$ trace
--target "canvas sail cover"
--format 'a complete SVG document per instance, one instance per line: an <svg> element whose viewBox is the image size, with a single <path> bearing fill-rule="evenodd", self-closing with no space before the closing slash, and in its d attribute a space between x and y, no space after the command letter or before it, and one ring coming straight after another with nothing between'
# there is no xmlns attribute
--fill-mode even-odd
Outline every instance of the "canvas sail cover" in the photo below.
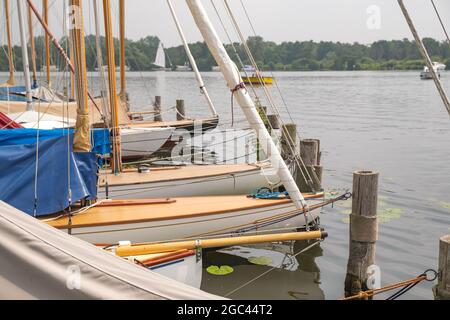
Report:
<svg viewBox="0 0 450 320"><path fill-rule="evenodd" d="M0 232L1 236L0 251L0 299L153 299L219 299L220 297L209 294L165 277L113 255L86 242L47 225L0 201Z"/></svg>
<svg viewBox="0 0 450 320"><path fill-rule="evenodd" d="M71 150L73 135L65 135L55 138L49 139L32 144L0 145L0 200L5 202L31 215L40 216L58 212L68 207L70 203L74 203L81 199L92 199L96 198L97 166L95 154L91 152L75 153ZM4 131L14 131L12 130L0 130Z"/></svg>

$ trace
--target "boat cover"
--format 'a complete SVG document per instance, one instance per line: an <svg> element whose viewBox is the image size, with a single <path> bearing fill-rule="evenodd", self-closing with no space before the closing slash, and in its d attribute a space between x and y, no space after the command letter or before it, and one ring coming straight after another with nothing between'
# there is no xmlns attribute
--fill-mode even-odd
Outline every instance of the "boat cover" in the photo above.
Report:
<svg viewBox="0 0 450 320"><path fill-rule="evenodd" d="M222 297L215 296L165 277L113 255L86 242L47 225L0 201L0 232L1 236L0 253L0 299L153 299L219 299Z"/></svg>
<svg viewBox="0 0 450 320"><path fill-rule="evenodd" d="M0 130L0 146L27 144L36 144L37 139L41 142L46 140L63 136L69 134L73 134L73 129L56 129L48 130L28 129L24 129L4 130ZM92 152L102 155L109 154L111 151L109 133L109 129L93 129L91 132L91 136Z"/></svg>
<svg viewBox="0 0 450 320"><path fill-rule="evenodd" d="M0 199L21 210L31 215L40 216L55 213L65 209L80 199L92 199L96 198L97 166L95 154L91 152L81 153L75 153L71 150L73 135L69 135L44 140L36 144L30 144L0 145ZM0 130L7 132L16 130Z"/></svg>

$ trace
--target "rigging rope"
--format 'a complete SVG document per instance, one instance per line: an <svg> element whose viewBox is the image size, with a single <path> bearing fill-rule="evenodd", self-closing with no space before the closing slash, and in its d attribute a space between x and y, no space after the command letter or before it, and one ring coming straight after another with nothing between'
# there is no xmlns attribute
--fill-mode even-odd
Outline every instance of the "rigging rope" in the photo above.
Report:
<svg viewBox="0 0 450 320"><path fill-rule="evenodd" d="M431 0L431 2L438 18L441 26L446 36L448 44L449 42L450 44L450 39L444 24L442 20L438 10L434 2L434 0Z"/></svg>

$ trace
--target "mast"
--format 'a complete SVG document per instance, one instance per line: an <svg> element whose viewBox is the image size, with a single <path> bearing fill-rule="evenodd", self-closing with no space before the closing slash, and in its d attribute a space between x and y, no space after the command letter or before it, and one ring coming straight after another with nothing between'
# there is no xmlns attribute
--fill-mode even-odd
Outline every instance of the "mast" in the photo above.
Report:
<svg viewBox="0 0 450 320"><path fill-rule="evenodd" d="M125 0L119 0L119 14L120 36L120 83L121 87L120 94L122 101L127 101L126 94L126 88L125 69L126 65L125 48Z"/></svg>
<svg viewBox="0 0 450 320"><path fill-rule="evenodd" d="M51 85L51 78L50 67L51 63L50 48L50 43L49 36L46 32L45 35L45 47L46 67L46 73L47 81L49 88ZM48 26L48 0L43 0L43 18L46 25Z"/></svg>
<svg viewBox="0 0 450 320"><path fill-rule="evenodd" d="M94 0L94 11L95 33L96 50L97 56L97 64L98 68L99 78L101 82L100 90L100 94L102 98L102 102L104 118L108 127L111 123L110 118L108 106L108 100L107 85L104 77L103 66L102 52L100 40L100 24L98 12L98 1Z"/></svg>
<svg viewBox="0 0 450 320"><path fill-rule="evenodd" d="M215 30L211 23L203 6L199 0L186 0L187 4L202 35L226 80L231 91L241 107L252 129L256 131L260 143L264 151L270 159L290 197L297 208L302 210L307 208L307 204L297 186L272 139L259 115L251 98L247 91L236 66L229 56Z"/></svg>
<svg viewBox="0 0 450 320"><path fill-rule="evenodd" d="M74 64L76 84L77 117L73 145L74 152L91 152L90 131L90 124L89 115L87 78L86 71L86 55L84 33L84 24L82 10L82 0L70 0L70 5L80 9L72 12L72 14L79 14L79 16L75 17L77 24L76 26L71 26L70 33L70 40L74 49Z"/></svg>
<svg viewBox="0 0 450 320"><path fill-rule="evenodd" d="M117 174L122 171L120 138L120 132L118 114L118 104L116 84L115 57L112 30L110 0L103 0L104 17L107 59L108 71L110 105L111 111L111 119L112 123L111 125L113 150L112 161L111 165L114 173Z"/></svg>
<svg viewBox="0 0 450 320"><path fill-rule="evenodd" d="M7 36L8 45L8 49L9 71L9 78L7 82L5 83L10 86L15 86L14 67L13 53L12 40L11 29L10 16L9 7L10 9L9 0L4 0L5 15Z"/></svg>
<svg viewBox="0 0 450 320"><path fill-rule="evenodd" d="M29 69L28 53L26 40L26 36L24 19L22 11L22 0L17 0L17 7L19 23L20 35L22 51L22 58L24 77L25 81L26 93L26 101L27 105L26 110L29 111L33 110L32 101L31 85Z"/></svg>
<svg viewBox="0 0 450 320"><path fill-rule="evenodd" d="M32 73L33 85L32 83L33 88L37 88L37 76L36 57L35 42L33 28L33 24L32 13L31 9L29 5L27 5L28 19L29 34L30 40L31 51L32 69Z"/></svg>
<svg viewBox="0 0 450 320"><path fill-rule="evenodd" d="M431 73L432 77L446 109L450 117L450 102L447 96L440 80L435 70L434 70L432 62L424 45L417 31L407 10L402 0L398 0L399 5L405 18L408 25L414 37L419 50L428 68Z"/></svg>
<svg viewBox="0 0 450 320"><path fill-rule="evenodd" d="M199 71L195 60L192 54L184 34L173 6L171 0L167 0L167 3L171 12L173 18L179 34L184 46L187 55L193 70L196 76L197 82L198 82L201 93L204 95L208 105L214 117L218 116L217 112L213 103L206 88L202 77Z"/></svg>

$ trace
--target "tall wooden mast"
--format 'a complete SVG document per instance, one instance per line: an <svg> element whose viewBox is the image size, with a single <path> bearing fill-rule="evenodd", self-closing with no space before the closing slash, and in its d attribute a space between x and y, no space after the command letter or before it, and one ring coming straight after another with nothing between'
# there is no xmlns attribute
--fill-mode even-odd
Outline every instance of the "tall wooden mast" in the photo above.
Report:
<svg viewBox="0 0 450 320"><path fill-rule="evenodd" d="M4 0L5 15L7 36L8 45L8 49L9 71L9 78L7 82L7 85L11 86L15 86L14 67L13 49L12 44L11 26L10 19L10 13L9 8L10 10L9 0Z"/></svg>
<svg viewBox="0 0 450 320"><path fill-rule="evenodd" d="M51 84L51 76L50 67L51 63L50 42L49 36L46 32L45 35L45 48L46 68L46 72L47 82L50 87ZM44 21L47 26L49 25L48 20L48 0L43 0L43 15Z"/></svg>
<svg viewBox="0 0 450 320"><path fill-rule="evenodd" d="M70 0L70 5L79 8L71 13L78 16L73 17L77 23L70 27L70 40L74 49L74 64L76 84L77 116L75 133L74 134L73 148L74 152L91 152L90 131L89 111L88 100L88 91L86 69L86 55L84 33L84 23L82 13L82 0Z"/></svg>
<svg viewBox="0 0 450 320"><path fill-rule="evenodd" d="M37 75L36 56L35 41L34 37L33 24L33 16L31 8L28 4L27 6L28 18L28 29L29 33L31 50L32 70L33 87L37 87Z"/></svg>
<svg viewBox="0 0 450 320"><path fill-rule="evenodd" d="M126 101L126 90L125 69L126 65L125 50L125 0L119 0L120 32L120 79L121 89L120 94L122 101Z"/></svg>
<svg viewBox="0 0 450 320"><path fill-rule="evenodd" d="M109 92L109 97L111 112L111 122L113 153L111 165L114 173L117 174L122 171L121 150L120 141L120 132L118 114L118 101L116 84L115 59L114 47L112 31L111 13L110 0L103 0L104 21L105 27L106 53L108 70Z"/></svg>

